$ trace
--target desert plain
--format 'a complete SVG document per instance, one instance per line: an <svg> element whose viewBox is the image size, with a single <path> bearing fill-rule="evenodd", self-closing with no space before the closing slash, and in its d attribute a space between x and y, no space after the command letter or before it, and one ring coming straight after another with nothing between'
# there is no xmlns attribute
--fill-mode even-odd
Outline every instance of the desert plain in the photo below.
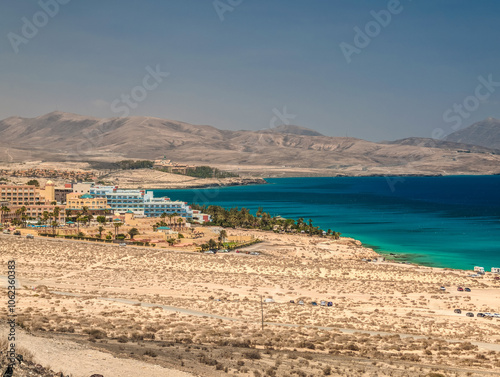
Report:
<svg viewBox="0 0 500 377"><path fill-rule="evenodd" d="M391 261L373 261L378 255L358 241L346 238L335 239L240 229L227 229L229 236L252 236L262 241L243 250L259 251L259 256L242 253L212 254L156 248L93 244L84 242L36 238L31 240L11 235L0 235L0 265L7 266L8 260L16 259L18 332L17 346L39 374L31 375L87 377L97 373L106 376L239 376L243 377L280 376L500 376L500 319L476 317L477 312L500 312L500 283L490 272L479 278L469 278L470 272L404 264ZM1 339L5 338L7 306L3 304ZM472 292L458 292L457 286L469 287ZM3 272L2 289L6 294L5 276ZM320 301L331 302L331 306L322 306ZM466 317L465 312L473 312L475 317Z"/></svg>

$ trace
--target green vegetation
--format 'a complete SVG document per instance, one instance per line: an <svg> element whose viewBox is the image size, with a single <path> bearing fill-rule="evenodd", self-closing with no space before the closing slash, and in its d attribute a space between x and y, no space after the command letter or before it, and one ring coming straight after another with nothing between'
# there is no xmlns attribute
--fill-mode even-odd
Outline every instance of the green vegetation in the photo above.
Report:
<svg viewBox="0 0 500 377"><path fill-rule="evenodd" d="M125 160L118 162L119 168L119 169L124 170L130 170L139 169L152 168L153 166L153 161L147 160Z"/></svg>
<svg viewBox="0 0 500 377"><path fill-rule="evenodd" d="M25 184L29 185L33 185L37 187L39 187L40 186L38 180L34 179L30 180Z"/></svg>
<svg viewBox="0 0 500 377"><path fill-rule="evenodd" d="M128 233L130 237L131 240L132 238L133 240L134 236L141 234L140 233L137 228L133 227L135 228L131 228L128 232Z"/></svg>
<svg viewBox="0 0 500 377"><path fill-rule="evenodd" d="M149 168L153 168L153 161L147 160L123 160L115 163L111 162L97 161L89 162L94 169L99 169L120 170L129 170Z"/></svg>
<svg viewBox="0 0 500 377"><path fill-rule="evenodd" d="M238 175L233 173L229 172L222 171L216 168L213 168L209 166L199 166L197 167L188 169L186 175L199 178L225 178L238 177Z"/></svg>
<svg viewBox="0 0 500 377"><path fill-rule="evenodd" d="M200 210L204 213L211 215L212 221L203 224L209 226L220 226L225 227L270 230L277 232L298 233L305 233L310 235L331 236L338 240L340 233L331 230L325 231L314 225L311 218L306 222L302 217L297 220L291 219L286 219L279 216L272 216L268 213L264 212L262 208L259 208L256 215L252 215L248 209L235 207L230 209L226 209L220 206L200 206L192 203L191 207L196 210Z"/></svg>

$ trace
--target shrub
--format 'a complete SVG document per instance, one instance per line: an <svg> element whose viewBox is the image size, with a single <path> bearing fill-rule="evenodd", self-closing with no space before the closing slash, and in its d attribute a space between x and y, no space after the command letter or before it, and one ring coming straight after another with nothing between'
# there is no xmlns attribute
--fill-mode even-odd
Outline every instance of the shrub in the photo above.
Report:
<svg viewBox="0 0 500 377"><path fill-rule="evenodd" d="M245 352L244 351L243 356L248 359L256 360L261 359L261 355L259 351L255 350L251 350L251 351Z"/></svg>
<svg viewBox="0 0 500 377"><path fill-rule="evenodd" d="M155 358L153 357L157 357L157 354L152 350L146 350L144 353L144 355L149 356Z"/></svg>

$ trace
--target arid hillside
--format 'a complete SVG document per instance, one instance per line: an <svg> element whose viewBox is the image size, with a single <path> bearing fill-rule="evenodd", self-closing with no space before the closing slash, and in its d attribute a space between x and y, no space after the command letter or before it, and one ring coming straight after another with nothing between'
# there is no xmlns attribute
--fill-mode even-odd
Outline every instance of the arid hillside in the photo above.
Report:
<svg viewBox="0 0 500 377"><path fill-rule="evenodd" d="M176 161L217 166L231 166L236 170L256 171L265 174L266 169L276 169L301 170L316 169L320 175L461 174L500 174L500 155L490 151L467 147L461 144L447 143L432 145L423 145L376 143L353 138L323 136L313 131L295 126L280 127L259 131L238 131L220 130L211 126L202 126L150 117L135 117L102 119L57 112L34 118L10 117L0 122L0 161L4 162L37 160L52 161L114 161L126 158L151 159L163 156Z"/></svg>

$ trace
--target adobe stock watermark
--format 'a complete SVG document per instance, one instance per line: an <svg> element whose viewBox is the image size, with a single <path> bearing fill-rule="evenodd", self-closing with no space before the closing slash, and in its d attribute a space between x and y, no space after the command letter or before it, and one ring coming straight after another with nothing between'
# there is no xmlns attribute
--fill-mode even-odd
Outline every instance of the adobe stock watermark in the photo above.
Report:
<svg viewBox="0 0 500 377"><path fill-rule="evenodd" d="M130 93L124 94L122 93L120 97L111 102L110 107L112 111L122 117L126 117L130 115L131 109L136 109L141 102L145 101L148 96L148 92L152 91L158 88L159 84L170 75L170 73L161 71L158 64L154 69L148 65L146 68L147 73L142 80L141 85L138 85L131 89Z"/></svg>
<svg viewBox="0 0 500 377"><path fill-rule="evenodd" d="M475 89L473 94L465 97L461 103L454 103L451 108L444 111L442 118L444 122L452 124L450 128L454 131L459 130L462 126L464 119L470 118L471 114L479 108L481 103L489 99L490 96L495 92L496 88L500 87L500 81L494 81L491 73L487 78L480 76L477 77L478 84ZM443 139L446 135L445 129L440 128L435 128L432 133L432 138L437 139Z"/></svg>
<svg viewBox="0 0 500 377"><path fill-rule="evenodd" d="M39 31L48 24L50 19L55 17L60 12L60 6L68 4L71 0L41 0L37 2L41 9L35 13L31 18L23 17L21 18L22 24L20 34L13 32L8 32L7 37L16 55L20 52L20 47L22 44L26 45L31 40L38 35Z"/></svg>
<svg viewBox="0 0 500 377"><path fill-rule="evenodd" d="M368 47L372 40L378 36L382 31L385 28L390 24L394 15L400 14L403 10L403 6L399 0L389 0L386 8L379 11L371 10L370 13L373 19L367 22L362 30L358 25L353 28L354 32L353 45L346 42L341 42L339 46L345 58L347 63L351 63L353 54L359 55L364 48Z"/></svg>
<svg viewBox="0 0 500 377"><path fill-rule="evenodd" d="M225 21L225 13L230 12L234 12L235 8L242 4L244 0L214 0L212 4L221 22Z"/></svg>
<svg viewBox="0 0 500 377"><path fill-rule="evenodd" d="M488 74L487 78L478 75L477 79L478 83L474 90L473 94L466 97L459 103L454 103L451 107L444 111L442 118L444 122L453 124L450 127L452 132L457 131L461 128L464 119L470 118L471 114L480 107L481 103L489 99L491 95L495 92L496 88L500 87L500 81L494 81L492 74ZM405 182L405 178L400 176L399 177L385 176L392 193L395 192L397 183L401 183ZM448 133L442 128L435 128L431 134L431 139L442 140ZM401 164L407 167L410 164L417 161L416 157L410 158L402 158L398 159ZM415 146L426 146L424 141Z"/></svg>
<svg viewBox="0 0 500 377"><path fill-rule="evenodd" d="M285 106L284 105L282 111L278 110L277 108L273 108L272 111L274 115L270 120L269 124L269 128L272 129L277 127L276 122L281 121L280 125L291 125L290 120L295 119L297 115L293 114L289 114L287 111L287 107Z"/></svg>

